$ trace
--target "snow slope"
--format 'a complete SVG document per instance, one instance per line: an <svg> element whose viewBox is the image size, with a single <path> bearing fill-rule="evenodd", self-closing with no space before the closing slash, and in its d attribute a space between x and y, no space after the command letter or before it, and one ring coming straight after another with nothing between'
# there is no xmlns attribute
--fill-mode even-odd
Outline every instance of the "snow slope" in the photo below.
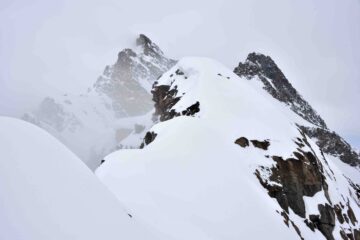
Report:
<svg viewBox="0 0 360 240"><path fill-rule="evenodd" d="M344 233L356 235L360 223L347 221L342 223L334 217L334 210L320 210L321 206L344 205L342 212L351 211L355 216L360 217L360 202L356 195L356 189L351 186L346 176L350 176L348 171L335 160L323 155L317 146L301 132L297 125L310 126L313 125L297 115L284 104L278 101L262 90L258 82L241 78L214 60L203 58L184 58L157 81L153 90L154 96L159 99L156 103L158 113L169 120L157 124L150 129L150 140L145 139L145 149L120 150L107 156L104 163L97 169L96 174L129 209L136 209L136 217L162 232L179 239L340 239L340 234ZM284 182L287 178L286 172L281 167L298 163L304 170L299 174L293 173L294 182ZM288 195L286 188L299 188L304 187L303 197ZM360 183L359 170L351 167L351 178L356 183ZM243 136L248 142L247 146L241 147L233 142ZM261 143L269 143L265 150L248 140L256 140ZM278 199L271 197L271 191L282 194ZM283 206L281 197L285 198L288 207ZM277 176L279 171L285 174ZM309 162L310 155L314 161ZM311 224L317 227L311 229Z"/></svg>
<svg viewBox="0 0 360 240"><path fill-rule="evenodd" d="M59 240L70 239L74 240L125 239L162 239L162 236L152 231L134 218L128 216L128 209L124 208L120 203L103 185L86 166L81 160L49 134L43 130L29 123L23 121L0 116L0 239L5 240L50 240Z"/></svg>

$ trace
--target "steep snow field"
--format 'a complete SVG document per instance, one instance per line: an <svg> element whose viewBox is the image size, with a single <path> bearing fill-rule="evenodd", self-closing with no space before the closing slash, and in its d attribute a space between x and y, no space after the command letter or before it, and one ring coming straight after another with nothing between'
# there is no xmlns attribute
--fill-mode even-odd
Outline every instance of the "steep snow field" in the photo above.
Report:
<svg viewBox="0 0 360 240"><path fill-rule="evenodd" d="M156 134L155 140L140 150L121 150L108 155L105 162L97 169L96 174L125 205L131 211L135 211L134 217L163 232L178 239L300 239L295 227L284 223L285 219L280 215L282 209L274 198L270 198L266 190L261 185L254 173L260 166L271 167L275 162L268 156L281 156L285 159L294 157L294 151L300 147L295 143L295 139L301 136L296 124L311 125L261 89L257 82L242 79L216 61L204 58L184 58L158 80L157 86L167 85L176 90L176 97L182 97L171 109L180 113L196 102L200 102L200 112L192 116L180 116L157 124L149 130ZM356 216L360 216L359 203L354 197L355 192L349 188L349 184L343 174L347 175L346 167L336 167L338 163L327 156L327 162L316 145L308 138L309 145L303 147L303 151L312 151L324 167L324 172L329 188L329 194L333 203L341 202L343 197L352 207ZM302 218L289 209L290 220L294 222L304 239L325 239L320 231L311 231ZM328 202L323 189L311 197L304 197L307 214L318 214L318 204L324 204ZM243 148L233 143L241 136L261 141L268 140L270 144L268 151L250 146ZM340 239L339 230L348 227L347 224L336 224L334 235L335 239ZM360 183L359 173L356 168L352 174L355 182ZM272 182L264 170L260 176ZM357 223L351 227L360 228Z"/></svg>
<svg viewBox="0 0 360 240"><path fill-rule="evenodd" d="M58 240L69 239L73 240L126 239L162 239L161 235L151 231L136 219L132 218L127 214L129 210L123 207L120 203L92 173L83 162L52 136L34 125L23 121L0 116L0 239L9 240L47 240L51 239Z"/></svg>

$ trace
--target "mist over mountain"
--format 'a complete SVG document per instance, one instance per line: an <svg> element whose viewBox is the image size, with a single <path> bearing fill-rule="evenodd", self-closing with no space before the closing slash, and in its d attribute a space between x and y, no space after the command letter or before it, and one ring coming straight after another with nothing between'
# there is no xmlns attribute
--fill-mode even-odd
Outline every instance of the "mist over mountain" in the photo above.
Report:
<svg viewBox="0 0 360 240"><path fill-rule="evenodd" d="M157 45L144 35L137 37L135 50L125 49L119 52L117 62L110 66L106 66L103 73L85 93L77 95L65 94L59 97L48 96L34 110L23 114L23 119L39 126L54 135L82 159L91 169L95 169L100 163L103 157L118 148L138 148L141 143L144 131L152 125L151 111L153 110L153 103L150 91L153 83L160 75L174 65L176 61L166 57Z"/></svg>
<svg viewBox="0 0 360 240"><path fill-rule="evenodd" d="M360 112L358 107L360 86L360 46L360 2L356 0L333 1L295 1L232 0L165 2L160 0L146 1L45 1L3 0L0 4L0 239L32 240L165 239L235 240L242 239L360 240Z"/></svg>
<svg viewBox="0 0 360 240"><path fill-rule="evenodd" d="M295 2L287 0L272 2L261 0L244 0L184 1L182 5L160 0L148 2L142 0L126 1L77 1L63 0L52 2L41 0L30 1L20 0L3 0L0 4L0 34L3 38L0 42L0 97L0 114L17 117L37 106L44 97L85 92L107 65L116 61L115 55L122 49L135 47L134 40L139 33L144 33L160 46L167 56L173 59L179 59L185 56L206 56L218 60L231 69L235 66L251 52L260 52L271 57L281 68L292 84L326 120L328 126L336 131L359 148L360 130L359 120L360 112L358 107L360 86L360 72L358 65L360 58L360 30L356 23L360 21L360 4L358 0L304 1Z"/></svg>
<svg viewBox="0 0 360 240"><path fill-rule="evenodd" d="M252 53L232 71L217 61L209 58L187 57L177 61L166 57L157 45L141 33L136 40L136 48L120 50L116 63L107 67L85 94L75 95L64 94L60 97L46 97L37 108L23 115L22 119L32 124L5 117L0 122L3 149L2 153L11 163L2 162L5 168L4 181L19 188L39 192L39 187L44 194L27 196L26 192L21 195L9 192L9 185L5 184L0 196L28 199L14 204L10 201L5 202L7 211L3 221L10 226L10 219L21 219L22 233L12 227L2 232L6 237L23 239L22 234L31 239L46 239L48 235L60 240L66 234L77 234L81 240L103 235L113 239L122 234L127 237L136 232L131 238L140 239L149 234L155 239L169 238L174 239L237 239L241 238L264 239L360 239L360 156L358 151L327 126L326 122L294 87L271 57L258 53ZM73 181L85 181L91 189L96 186L97 192L87 192L102 196L107 188L117 197L116 207L126 206L126 213L109 213L106 209L100 210L105 218L119 218L119 229L127 228L127 232L120 233L111 228L114 220L109 220L110 227L92 232L68 225L61 231L55 230L52 219L60 222L67 218L51 210L55 207L76 213L84 199L76 196L76 205L63 204L58 200L80 187L76 184L71 191L47 194L53 188L62 188L62 179L71 172ZM56 204L45 209L41 218L36 218L34 223L43 225L47 230L43 235L26 220L29 216L24 213L18 217L13 213L16 209L41 205L41 201L52 201L56 193ZM23 155L14 154L15 145L26 146L21 152L29 152L28 159L37 158L40 162L28 169L37 175L38 180L29 185L27 178L31 175L23 174L15 181L13 177L20 167L26 171ZM83 167L68 149L74 152L96 175L105 186L100 186L85 173ZM61 174L49 182L39 170L49 174L58 163L62 166ZM58 139L51 139L49 135L31 125L36 124ZM129 219L134 219L137 224L128 229ZM36 140L31 144L22 144L32 139ZM86 211L90 216L85 220L91 222L91 212ZM20 142L15 140L21 136L25 137ZM46 160L55 156L52 163Z"/></svg>

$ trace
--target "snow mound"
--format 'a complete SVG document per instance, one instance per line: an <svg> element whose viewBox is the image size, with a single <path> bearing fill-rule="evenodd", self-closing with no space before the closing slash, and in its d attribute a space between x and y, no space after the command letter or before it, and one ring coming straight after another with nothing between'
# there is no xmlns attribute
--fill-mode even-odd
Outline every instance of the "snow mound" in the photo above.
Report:
<svg viewBox="0 0 360 240"><path fill-rule="evenodd" d="M23 121L5 117L0 117L0 220L0 239L24 240L73 239L81 240L116 239L162 239L161 235L157 235L145 227L134 218L130 217L127 210L119 202L102 184L86 166L83 162L52 136L39 128Z"/></svg>

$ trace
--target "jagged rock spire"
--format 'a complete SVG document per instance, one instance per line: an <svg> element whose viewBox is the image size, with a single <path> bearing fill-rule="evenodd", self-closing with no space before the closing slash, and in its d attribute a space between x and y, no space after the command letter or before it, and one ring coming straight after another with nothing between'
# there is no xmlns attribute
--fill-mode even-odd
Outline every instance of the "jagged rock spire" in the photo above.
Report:
<svg viewBox="0 0 360 240"><path fill-rule="evenodd" d="M144 114L153 108L153 104L150 93L153 82L162 74L175 64L176 61L166 57L157 45L151 41L148 37L141 33L136 40L137 49L131 49L127 48L119 52L117 62L112 66L108 66L105 70L103 74L94 85L96 91L106 95L112 100L112 106L115 110L118 117L133 116Z"/></svg>
<svg viewBox="0 0 360 240"><path fill-rule="evenodd" d="M237 75L246 77L248 79L252 79L256 74L264 85L264 89L270 93L276 99L289 105L292 110L297 114L309 122L317 126L322 128L327 129L326 123L314 109L302 97L291 84L273 60L268 56L262 54L256 53L250 53L244 63L239 63L238 67L236 67L234 71Z"/></svg>
<svg viewBox="0 0 360 240"><path fill-rule="evenodd" d="M146 35L142 34L140 34L136 41L136 45L140 47L142 47L143 51L144 54L147 55L157 58L165 56L164 55L164 54L158 46L149 39Z"/></svg>
<svg viewBox="0 0 360 240"><path fill-rule="evenodd" d="M343 162L353 166L360 166L360 158L359 154L355 152L347 142L336 133L328 129L326 123L321 117L310 105L296 90L291 84L277 65L270 57L259 53L250 53L244 63L240 63L234 70L237 75L244 77L250 80L259 80L264 84L263 88L276 99L288 105L292 111L313 125L312 127L298 125L307 135L315 140L317 144L323 152L334 156L338 156Z"/></svg>

